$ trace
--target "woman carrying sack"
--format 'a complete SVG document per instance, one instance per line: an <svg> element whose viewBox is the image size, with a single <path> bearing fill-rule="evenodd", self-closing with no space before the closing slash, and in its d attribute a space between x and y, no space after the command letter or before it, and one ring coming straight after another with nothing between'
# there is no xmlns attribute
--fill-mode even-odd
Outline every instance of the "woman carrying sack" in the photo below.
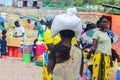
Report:
<svg viewBox="0 0 120 80"><path fill-rule="evenodd" d="M82 26L81 27L81 22L80 17L79 19L76 15L77 11L76 8L72 8L67 10L67 13L59 15L57 15L53 21L51 29L51 36L53 37L59 33L60 33L61 40L60 43L56 44L53 48L50 54L49 55L48 70L48 74L49 74L53 75L53 79L58 80L75 80L79 79L80 75L80 73L82 66L81 67L82 63L82 55L81 50L78 46L72 45L71 41L74 36L77 38L78 41L80 38L80 33Z"/></svg>

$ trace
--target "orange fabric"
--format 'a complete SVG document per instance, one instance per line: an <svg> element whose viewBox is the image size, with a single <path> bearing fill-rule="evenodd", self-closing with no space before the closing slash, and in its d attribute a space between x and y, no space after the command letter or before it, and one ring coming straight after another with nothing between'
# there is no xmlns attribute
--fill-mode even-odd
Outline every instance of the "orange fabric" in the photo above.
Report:
<svg viewBox="0 0 120 80"><path fill-rule="evenodd" d="M120 16L118 15L112 15L112 31L117 35L120 37L120 28L119 30L120 24ZM113 44L113 48L117 51L117 54L118 52L120 56L120 42L114 45Z"/></svg>
<svg viewBox="0 0 120 80"><path fill-rule="evenodd" d="M27 22L25 25L27 29L30 29L30 23Z"/></svg>

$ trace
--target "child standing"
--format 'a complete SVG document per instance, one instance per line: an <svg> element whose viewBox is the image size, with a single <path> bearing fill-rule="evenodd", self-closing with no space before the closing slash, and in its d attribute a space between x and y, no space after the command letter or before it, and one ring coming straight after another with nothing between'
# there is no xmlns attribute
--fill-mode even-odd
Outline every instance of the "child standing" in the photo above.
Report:
<svg viewBox="0 0 120 80"><path fill-rule="evenodd" d="M5 59L6 58L7 50L7 46L6 35L7 31L5 30L2 31L2 36L0 41L1 47L1 57Z"/></svg>

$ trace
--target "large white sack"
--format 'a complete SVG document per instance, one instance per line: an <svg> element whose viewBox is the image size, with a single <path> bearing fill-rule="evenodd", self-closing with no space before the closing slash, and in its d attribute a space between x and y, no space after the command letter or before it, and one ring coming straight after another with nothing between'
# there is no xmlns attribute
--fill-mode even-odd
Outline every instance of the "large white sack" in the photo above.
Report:
<svg viewBox="0 0 120 80"><path fill-rule="evenodd" d="M51 37L53 37L62 30L71 30L75 32L75 35L78 40L80 39L81 29L82 31L82 26L81 19L76 16L76 15L62 14L61 15L57 15L54 19L51 27Z"/></svg>

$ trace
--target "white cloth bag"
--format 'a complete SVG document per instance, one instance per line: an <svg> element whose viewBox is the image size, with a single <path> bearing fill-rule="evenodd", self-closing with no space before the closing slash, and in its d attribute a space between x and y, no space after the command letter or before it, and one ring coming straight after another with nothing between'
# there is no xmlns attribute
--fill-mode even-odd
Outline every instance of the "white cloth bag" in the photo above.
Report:
<svg viewBox="0 0 120 80"><path fill-rule="evenodd" d="M70 12L65 13L67 14L61 14L56 16L53 21L51 28L51 37L53 37L61 31L64 30L71 30L75 32L75 35L78 40L80 39L81 29L82 31L82 26L81 19L76 16L76 14L70 14ZM73 13L72 11L71 13Z"/></svg>

